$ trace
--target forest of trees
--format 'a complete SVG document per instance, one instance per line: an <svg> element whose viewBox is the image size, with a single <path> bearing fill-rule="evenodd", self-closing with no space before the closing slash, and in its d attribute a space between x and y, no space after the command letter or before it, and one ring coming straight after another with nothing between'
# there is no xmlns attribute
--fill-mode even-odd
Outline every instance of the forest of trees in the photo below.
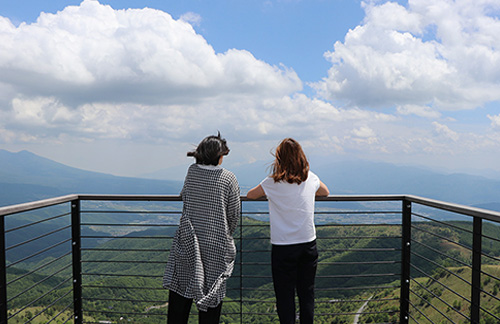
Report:
<svg viewBox="0 0 500 324"><path fill-rule="evenodd" d="M356 311L370 298L360 318L360 323L390 323L399 321L399 293L401 265L401 226L396 224L358 225L325 224L317 227L320 256L316 288L317 292L316 323L352 323ZM89 322L136 323L164 323L169 292L161 288L162 276L175 226L167 229L149 228L107 241L97 246L91 244L82 253L83 302L84 320ZM447 323L451 319L458 323L466 323L470 304L452 292L458 292L464 296L469 294L470 268L463 264L470 264L471 252L463 246L470 246L472 238L469 232L472 223L455 221L446 223L414 222L412 254L411 313L417 321L422 322ZM239 253L233 276L229 281L221 323L234 323L243 319L243 323L278 323L275 309L270 270L270 252L268 223L245 216L242 236L246 239L239 241L240 232L235 235ZM58 259L51 257L39 260L28 268L9 267L7 272L10 323L62 323L71 316L72 302L71 255ZM500 266L496 258L484 258L483 263L486 274L482 276L483 306L489 312L482 316L482 324L497 323L495 316L500 317L499 288ZM500 256L500 244L494 240L484 240L483 252L491 256ZM500 240L500 227L486 222L483 227L483 235ZM49 261L50 265L34 273L29 273ZM197 323L196 316L192 316L192 323ZM194 305L191 312L197 313Z"/></svg>

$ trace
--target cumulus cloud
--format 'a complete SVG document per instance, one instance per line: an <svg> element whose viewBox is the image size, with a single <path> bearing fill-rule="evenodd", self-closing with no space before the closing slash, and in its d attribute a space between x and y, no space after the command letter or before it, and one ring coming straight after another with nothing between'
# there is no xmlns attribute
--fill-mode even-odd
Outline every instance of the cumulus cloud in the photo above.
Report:
<svg viewBox="0 0 500 324"><path fill-rule="evenodd" d="M339 108L323 100L312 98L297 92L303 85L294 71L284 66L273 66L256 59L249 51L230 49L223 53L216 53L203 37L197 34L189 23L199 21L200 17L190 13L176 20L165 12L151 9L116 10L92 0L85 0L78 6L70 6L55 14L41 14L36 23L14 26L8 19L0 18L0 98L4 103L0 109L0 139L4 142L48 143L76 139L80 141L119 140L148 143L164 143L168 141L197 141L200 133L205 135L221 128L233 140L242 142L261 141L291 135L321 146L328 141L335 144L334 149L339 151L343 143L338 139L351 136L352 129L362 127L368 119L378 126L395 120L391 115L354 108L348 109Z"/></svg>
<svg viewBox="0 0 500 324"><path fill-rule="evenodd" d="M415 115L420 117L429 118L437 118L441 116L441 114L437 111L428 106L410 105L405 105L401 106L397 106L397 112L402 115Z"/></svg>
<svg viewBox="0 0 500 324"><path fill-rule="evenodd" d="M326 55L333 63L328 78L316 84L324 98L314 98L300 92L302 84L296 73L289 67L272 65L257 59L245 49L231 49L217 54L209 43L193 29L202 18L190 12L176 21L168 13L151 9L116 10L92 0L84 0L80 6L70 6L55 14L42 14L35 23L15 26L6 18L0 17L0 143L66 143L70 142L117 143L139 146L165 144L177 152L185 152L186 143L197 143L201 137L219 130L233 143L239 143L241 155L251 161L266 155L278 139L288 136L296 137L310 150L340 154L356 154L362 158L408 154L478 151L493 151L500 146L500 134L465 134L454 124L453 130L446 125L428 120L441 118L445 109L463 108L495 97L498 79L495 62L497 33L484 33L497 25L497 20L486 21L485 0L472 11L456 8L467 4L458 3L446 13L441 0L431 9L424 0L410 2L409 9L393 3L366 4L366 20L348 33L344 42L335 44L335 50ZM437 24L444 15L453 13L477 18L472 27L445 26ZM465 49L481 43L487 61L471 60L468 52L459 44L465 31L482 39L467 40ZM488 116L493 127L500 127L500 115ZM374 110L362 106L391 106L397 110ZM350 102L352 106L341 106L334 102L340 99Z"/></svg>
<svg viewBox="0 0 500 324"><path fill-rule="evenodd" d="M332 104L297 93L291 96L285 96L260 100L250 100L246 98L236 98L230 102L223 100L208 100L195 104L159 105L155 106L131 103L124 104L90 103L73 108L66 106L55 98L15 99L11 111L1 113L5 132L3 137L5 141L32 142L51 141L56 142L65 138L93 141L113 139L147 143L163 143L174 140L190 141L197 142L201 134L209 134L218 129L234 141L245 142L259 142L289 136L293 136L310 142L312 146L323 146L326 139L353 137L367 141L373 132L371 128L365 128L367 119L371 121L370 126L383 128L397 119L392 115L365 110L336 108ZM19 135L14 138L6 131L14 132ZM341 143L336 143L332 150L338 150ZM357 130L353 136L353 129Z"/></svg>
<svg viewBox="0 0 500 324"><path fill-rule="evenodd" d="M362 24L348 32L343 42L336 42L333 51L325 53L325 57L333 64L327 77L313 85L324 98L337 101L341 100L352 105L389 107L411 105L425 106L430 105L440 110L453 110L474 108L487 102L500 99L500 21L495 15L500 11L500 4L497 0L469 1L427 0L409 1L408 8L393 2L380 3L374 2L364 3L366 16Z"/></svg>
<svg viewBox="0 0 500 324"><path fill-rule="evenodd" d="M55 14L42 13L36 22L31 24L22 23L17 28L6 18L0 17L0 80L24 96L33 97L56 97L67 105L76 105L92 102L174 103L184 101L195 101L222 95L256 95L260 97L278 94L285 95L301 89L302 84L295 72L290 68L273 66L256 59L249 51L232 49L224 53L216 53L203 37L196 33L188 21L192 23L198 20L195 14L189 14L178 20L173 19L167 12L151 9L137 9L115 10L94 0L85 0L78 6L70 6Z"/></svg>

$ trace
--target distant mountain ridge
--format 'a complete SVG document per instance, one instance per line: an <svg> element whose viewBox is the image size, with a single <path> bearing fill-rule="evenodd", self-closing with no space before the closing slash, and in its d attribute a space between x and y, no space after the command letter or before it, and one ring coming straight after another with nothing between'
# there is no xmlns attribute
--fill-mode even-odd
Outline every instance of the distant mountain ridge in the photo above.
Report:
<svg viewBox="0 0 500 324"><path fill-rule="evenodd" d="M444 174L420 168L408 166L398 166L393 164L357 160L359 161L322 161L322 163L311 163L311 169L329 186L331 194L412 194L439 200L480 207L500 211L500 181L478 176L463 174ZM42 199L72 193L119 194L178 194L183 186L181 181L121 177L73 168L26 151L15 153L0 149L0 206ZM228 168L235 173L241 186L243 195L251 187L257 185L266 175L269 163L258 161L251 164ZM180 167L174 168L176 173L180 174Z"/></svg>
<svg viewBox="0 0 500 324"><path fill-rule="evenodd" d="M399 166L387 163L379 163L364 161L350 161L346 162L337 162L317 167L315 171L325 183L329 185L334 193L357 194L409 194L466 205L488 204L498 208L500 200L500 181L479 176L464 174L444 174L416 167L406 166Z"/></svg>
<svg viewBox="0 0 500 324"><path fill-rule="evenodd" d="M22 151L15 153L0 149L0 206L20 203L74 193L103 194L178 194L182 186L181 182L175 181L120 177L107 174L83 170L71 167L65 165L37 155L27 151Z"/></svg>
<svg viewBox="0 0 500 324"><path fill-rule="evenodd" d="M323 182L327 184L332 194L409 194L466 205L470 205L500 211L500 180L487 178L482 176L464 174L460 173L446 174L413 166L399 166L394 164L359 160L353 161L323 161L311 161L311 170L318 175ZM235 166L228 165L227 168L235 173L242 188L242 193L245 194L248 189L258 184L268 174L270 162L259 161L245 165ZM183 174L182 167L174 167L146 175L146 177L164 178L173 174Z"/></svg>

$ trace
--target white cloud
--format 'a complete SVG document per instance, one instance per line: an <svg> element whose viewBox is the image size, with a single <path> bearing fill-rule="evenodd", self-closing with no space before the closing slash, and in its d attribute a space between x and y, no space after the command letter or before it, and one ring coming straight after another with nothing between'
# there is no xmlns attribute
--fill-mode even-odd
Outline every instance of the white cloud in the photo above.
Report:
<svg viewBox="0 0 500 324"><path fill-rule="evenodd" d="M333 51L325 53L325 57L331 62L332 66L325 79L313 85L323 97L332 100L342 100L352 105L365 106L378 106L431 105L440 110L453 110L474 108L487 102L500 99L500 21L498 17L500 2L493 0L473 1L419 0L410 2L407 8L397 4L389 2L382 4L365 4L366 16L363 23L347 33L344 42L336 42Z"/></svg>
<svg viewBox="0 0 500 324"><path fill-rule="evenodd" d="M456 132L452 130L447 126L439 123L437 122L433 122L432 124L434 127L435 132L439 135L452 140L453 141L458 141L459 137L459 134Z"/></svg>
<svg viewBox="0 0 500 324"><path fill-rule="evenodd" d="M401 115L412 115L412 114L420 117L429 118L438 118L442 115L440 113L432 108L427 106L409 105L405 105L403 106L398 106L397 108L397 112Z"/></svg>
<svg viewBox="0 0 500 324"><path fill-rule="evenodd" d="M369 145L376 144L378 141L377 137L374 131L374 130L367 126L362 126L360 127L352 130L351 132L352 136L346 136L345 139L347 140L351 140L355 143L359 145L360 144L367 144Z"/></svg>
<svg viewBox="0 0 500 324"><path fill-rule="evenodd" d="M200 26L202 19L202 18L199 14L192 12L188 12L182 15L181 14L180 20L187 22L194 26Z"/></svg>
<svg viewBox="0 0 500 324"><path fill-rule="evenodd" d="M302 84L295 72L289 68L272 66L255 58L248 51L232 49L224 53L216 53L203 37L196 33L190 24L182 20L175 20L168 14L159 10L143 9L114 10L93 0L85 0L78 6L70 6L55 14L42 13L36 23L16 27L5 18L0 18L0 68L1 82L10 86L25 97L56 97L65 104L74 106L85 103L100 102L171 103L203 100L216 96L264 96L285 95L301 89Z"/></svg>
<svg viewBox="0 0 500 324"><path fill-rule="evenodd" d="M491 121L491 125L493 128L500 129L500 114L498 115L487 115L487 116Z"/></svg>
<svg viewBox="0 0 500 324"><path fill-rule="evenodd" d="M360 128L352 130L352 134L357 137L366 138L374 137L375 135L374 131L369 127L365 126L360 127Z"/></svg>
<svg viewBox="0 0 500 324"><path fill-rule="evenodd" d="M114 10L95 1L86 0L79 6L68 7L57 14L42 14L36 23L14 26L8 19L0 17L0 143L21 143L25 145L87 143L89 152L94 153L105 143L110 147L157 147L166 145L183 159L189 145L218 130L235 146L231 148L250 162L269 155L269 149L285 136L295 137L311 151L364 158L411 157L424 152L430 155L493 152L500 147L499 132L465 133L454 120L453 130L439 122L431 123L426 118L450 121L450 116L441 110L469 107L474 103L484 102L497 96L498 79L495 62L497 34L490 32L498 22L485 19L484 2L468 11L456 7L467 5L455 0L453 8L445 10L441 0L432 9L425 0L410 1L410 9L392 3L366 5L367 16L363 24L350 31L343 43L336 43L335 50L327 55L334 65L329 72L329 77L316 85L327 99L349 101L353 106L342 107L320 98L313 98L298 92L303 85L292 68L271 65L257 59L247 50L230 49L218 54L193 28L201 17L187 15L176 21L166 12L149 9ZM456 29L451 22L446 26L436 24L449 13L476 18L474 24ZM363 106L394 106L397 112L367 109ZM500 127L500 115L489 116L492 127ZM462 45L464 30L477 37ZM471 59L472 53L483 53L487 59ZM437 40L431 40L430 33L438 36ZM482 30L474 35L476 26Z"/></svg>
<svg viewBox="0 0 500 324"><path fill-rule="evenodd" d="M72 107L66 106L53 97L41 97L34 99L15 98L10 111L3 111L0 129L7 131L15 131L34 142L57 141L61 138L71 138L93 141L113 139L136 141L148 143L162 143L168 140L180 139L197 141L200 134L212 133L218 129L234 140L243 142L250 141L260 141L288 136L293 136L312 141L317 138L332 138L338 136L350 136L353 128L361 129L356 136L365 138L367 129L363 128L368 119L374 125L386 125L395 121L396 117L386 114L357 109L341 109L321 100L309 98L302 93L289 96L252 100L245 98L235 98L231 101L224 99L214 99L195 104L161 105L152 106L133 103L114 104L102 103L90 103Z"/></svg>

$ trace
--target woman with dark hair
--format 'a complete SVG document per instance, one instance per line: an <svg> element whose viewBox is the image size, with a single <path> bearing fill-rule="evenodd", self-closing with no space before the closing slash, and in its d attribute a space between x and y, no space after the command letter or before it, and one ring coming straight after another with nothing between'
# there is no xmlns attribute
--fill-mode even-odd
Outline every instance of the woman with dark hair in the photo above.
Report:
<svg viewBox="0 0 500 324"><path fill-rule="evenodd" d="M329 196L329 189L314 173L309 170L309 163L299 143L293 139L287 137L277 147L271 175L263 180L260 184L249 191L247 197L253 200L267 195L269 203L270 224L272 249L271 256L273 281L276 298L277 310L281 324L295 323L295 288L299 299L300 319L300 324L313 323L314 319L314 284L318 259L318 254L316 244L316 234L314 222L314 212L315 196Z"/></svg>
<svg viewBox="0 0 500 324"><path fill-rule="evenodd" d="M163 287L170 290L169 295L168 316L167 323L174 324L188 323L189 315L193 299L199 311L199 323L219 323L223 299L226 292L226 281L232 274L236 252L233 236L240 214L240 192L238 183L234 174L220 166L224 156L230 152L225 140L221 138L220 133L216 136L209 136L202 140L195 150L186 154L194 157L197 162L189 167L181 194L183 202L183 209L179 226L174 237L163 280Z"/></svg>

